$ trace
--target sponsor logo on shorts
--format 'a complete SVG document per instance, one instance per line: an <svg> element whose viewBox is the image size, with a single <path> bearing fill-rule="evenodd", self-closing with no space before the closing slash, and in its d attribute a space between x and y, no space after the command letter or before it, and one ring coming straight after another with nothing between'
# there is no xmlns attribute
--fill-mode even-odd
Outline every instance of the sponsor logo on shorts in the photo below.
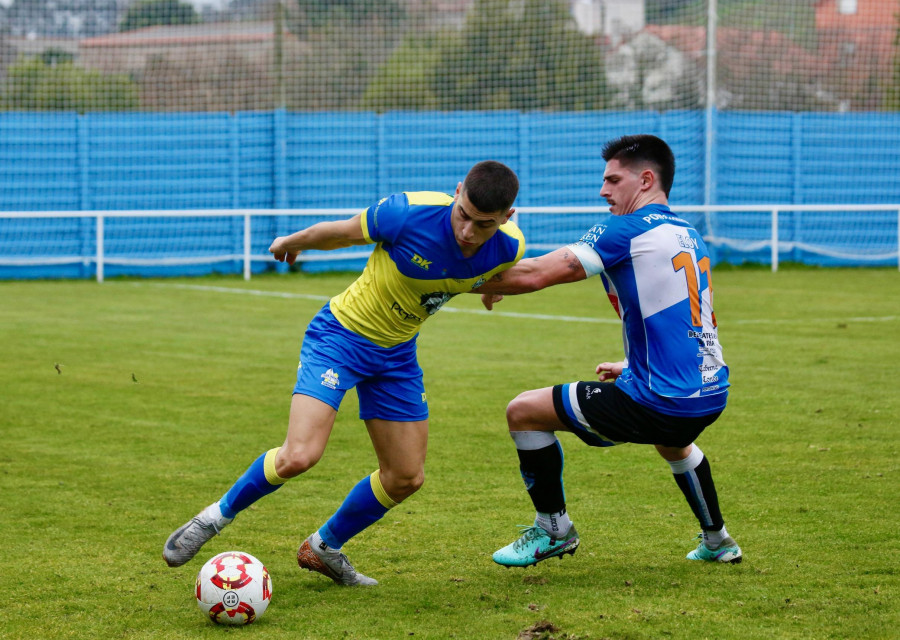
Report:
<svg viewBox="0 0 900 640"><path fill-rule="evenodd" d="M336 389L339 383L339 374L330 368L325 372L321 376L322 380L321 384L331 389Z"/></svg>

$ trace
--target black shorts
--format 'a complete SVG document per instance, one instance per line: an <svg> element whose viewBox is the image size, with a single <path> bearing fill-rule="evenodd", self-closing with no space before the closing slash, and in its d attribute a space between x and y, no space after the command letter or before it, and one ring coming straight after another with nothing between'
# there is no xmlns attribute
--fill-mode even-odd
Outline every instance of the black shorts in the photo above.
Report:
<svg viewBox="0 0 900 640"><path fill-rule="evenodd" d="M697 417L685 417L666 415L638 403L611 382L579 382L553 386L553 402L558 418L573 432L586 443L592 446L611 446L624 443L653 444L674 447L685 447L694 442L701 432L721 415L721 411Z"/></svg>

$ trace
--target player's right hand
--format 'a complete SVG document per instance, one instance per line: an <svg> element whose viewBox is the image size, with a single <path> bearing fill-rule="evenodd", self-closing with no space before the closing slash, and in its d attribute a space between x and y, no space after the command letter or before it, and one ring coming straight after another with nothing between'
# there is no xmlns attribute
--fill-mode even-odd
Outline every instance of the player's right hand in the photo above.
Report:
<svg viewBox="0 0 900 640"><path fill-rule="evenodd" d="M493 305L503 299L503 295L497 294L482 294L481 299L483 306L489 311L493 309Z"/></svg>
<svg viewBox="0 0 900 640"><path fill-rule="evenodd" d="M291 252L283 247L285 237L278 237L273 242L269 248L269 252L273 254L274 259L280 262L286 262L291 265L294 264L300 252Z"/></svg>
<svg viewBox="0 0 900 640"><path fill-rule="evenodd" d="M608 362L604 362L597 365L596 370L599 381L612 381L621 375L624 366L624 362L618 362L614 363Z"/></svg>

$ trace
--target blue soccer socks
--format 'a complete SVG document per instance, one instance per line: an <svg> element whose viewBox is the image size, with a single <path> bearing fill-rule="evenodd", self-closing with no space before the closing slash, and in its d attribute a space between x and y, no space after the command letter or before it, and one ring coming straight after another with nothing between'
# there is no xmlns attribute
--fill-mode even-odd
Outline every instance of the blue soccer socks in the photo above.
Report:
<svg viewBox="0 0 900 640"><path fill-rule="evenodd" d="M279 477L275 470L275 459L280 447L270 450L256 459L218 503L225 518L233 518L240 512L261 498L273 492L282 486L288 479Z"/></svg>
<svg viewBox="0 0 900 640"><path fill-rule="evenodd" d="M351 538L382 518L387 511L398 504L387 493L382 486L379 471L375 472L358 482L347 496L340 507L318 531L323 541L333 549L339 549Z"/></svg>

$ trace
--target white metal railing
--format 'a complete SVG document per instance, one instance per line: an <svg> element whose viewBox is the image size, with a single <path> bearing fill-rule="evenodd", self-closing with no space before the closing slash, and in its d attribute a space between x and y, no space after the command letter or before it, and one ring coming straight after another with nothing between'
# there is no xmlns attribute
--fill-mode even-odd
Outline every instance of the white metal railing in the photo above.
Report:
<svg viewBox="0 0 900 640"><path fill-rule="evenodd" d="M103 282L105 265L114 264L149 265L174 264L198 264L242 259L244 280L250 280L252 261L272 261L271 255L251 255L251 221L254 216L318 216L348 217L358 213L360 208L334 208L329 209L240 209L65 211L0 211L0 219L23 218L95 218L96 247L95 260L97 282ZM147 217L183 217L187 218L232 217L243 216L243 249L241 254L191 258L183 257L168 259L108 258L105 254L105 219L110 218ZM796 248L841 258L853 257L849 254L832 252L801 243L790 243L779 239L779 213L795 211L812 212L853 212L896 211L898 246L900 246L900 204L840 205L759 204L755 205L679 205L671 207L674 213L719 213L762 212L770 215L769 239L750 243L742 243L741 250L752 251L770 247L772 271L777 271L780 252ZM608 214L608 206L573 206L569 207L518 207L515 216L538 214ZM0 266L17 266L60 264L84 261L85 257L69 258L6 258L0 254ZM366 257L358 252L330 252L325 256L301 256L301 261L339 260ZM731 240L708 233L704 238L711 245L736 246ZM900 269L900 249L869 257L870 261L896 258ZM546 245L530 243L529 248L556 249L557 245Z"/></svg>

